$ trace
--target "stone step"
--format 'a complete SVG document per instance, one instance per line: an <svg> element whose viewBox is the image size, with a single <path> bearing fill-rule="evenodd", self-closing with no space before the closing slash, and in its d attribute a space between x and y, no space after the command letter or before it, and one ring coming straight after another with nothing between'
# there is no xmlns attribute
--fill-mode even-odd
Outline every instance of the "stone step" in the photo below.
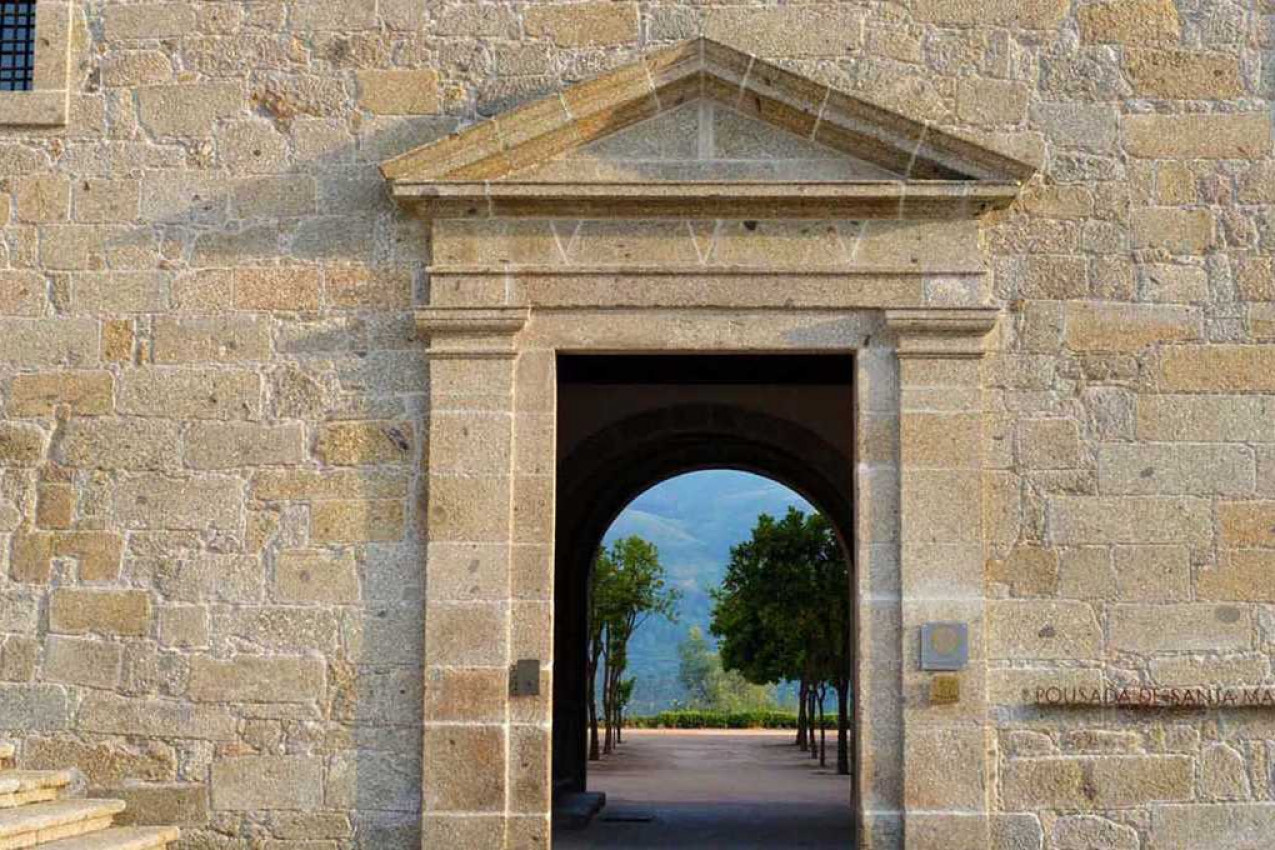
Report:
<svg viewBox="0 0 1275 850"><path fill-rule="evenodd" d="M125 808L124 802L119 800L66 799L0 810L0 850L14 850L106 829L112 825L113 816Z"/></svg>
<svg viewBox="0 0 1275 850"><path fill-rule="evenodd" d="M61 790L72 784L74 777L73 772L69 770L0 770L0 809L4 809L57 799Z"/></svg>
<svg viewBox="0 0 1275 850"><path fill-rule="evenodd" d="M175 827L120 827L39 845L38 850L161 850L179 838L179 829Z"/></svg>

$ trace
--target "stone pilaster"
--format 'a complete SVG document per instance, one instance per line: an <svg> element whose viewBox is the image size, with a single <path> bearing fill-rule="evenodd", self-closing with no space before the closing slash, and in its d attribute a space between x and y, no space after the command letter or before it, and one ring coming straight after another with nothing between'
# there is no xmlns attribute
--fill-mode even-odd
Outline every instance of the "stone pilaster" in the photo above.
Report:
<svg viewBox="0 0 1275 850"><path fill-rule="evenodd" d="M900 513L899 570L903 668L903 747L905 846L910 849L987 846L992 758L986 712L982 506L982 398L980 372L984 338L995 322L996 311L980 309L937 310L887 310L887 324L896 334L899 365L899 463ZM942 705L930 699L933 673L921 671L920 633L923 623L954 620L968 625L970 661L959 673L960 701Z"/></svg>
<svg viewBox="0 0 1275 850"><path fill-rule="evenodd" d="M527 319L526 307L430 307L417 313L418 329L429 338L429 409L426 457L427 588L424 693L423 845L427 847L485 848L504 847L509 839L509 814L515 803L509 760L519 758L521 736L512 729L514 707L509 696L515 627L511 566L515 533L515 338Z"/></svg>

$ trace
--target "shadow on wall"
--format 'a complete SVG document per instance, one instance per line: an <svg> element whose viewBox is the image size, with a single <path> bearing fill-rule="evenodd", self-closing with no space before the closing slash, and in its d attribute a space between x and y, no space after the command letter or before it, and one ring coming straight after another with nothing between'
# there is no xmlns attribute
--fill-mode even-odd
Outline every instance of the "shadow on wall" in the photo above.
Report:
<svg viewBox="0 0 1275 850"><path fill-rule="evenodd" d="M65 226L31 250L54 279L59 318L128 314L139 359L116 374L188 374L214 411L190 417L159 389L121 403L154 405L192 430L212 421L305 426L305 443L296 468L331 471L301 484L277 459L256 459L241 433L238 462L179 462L156 469L125 469L100 478L106 521L119 530L165 529L156 482L177 480L235 497L188 522L162 548L124 556L121 584L150 590L160 609L206 607L206 641L174 646L129 670L121 687L86 691L78 717L25 742L25 761L30 767L80 765L93 788L129 798L136 822L172 822L174 797L157 790L180 788L186 804L176 811L191 838L217 817L288 808L351 811L354 845L363 848L418 848L421 797L424 535L420 512L428 367L411 308L427 301L425 228L392 204L376 164L454 129L452 118L378 120L353 144L331 144L344 120L298 115L282 119L278 103L239 123L243 141L203 160L179 144L147 146L140 223ZM285 754L314 787L292 792L298 805L232 801L218 790L218 767L238 759ZM323 669L303 686L257 681L253 695L193 690L187 670L197 659L229 665L248 657L288 658ZM72 135L58 168L78 181L123 175L138 166L131 143L78 144ZM321 563L328 586L283 590L283 576L304 574L307 556ZM207 709L235 730L218 743L191 728L190 718ZM255 387L243 405L219 407L216 397L233 374ZM55 430L50 457L74 461L65 422ZM118 718L152 712L181 722L143 721L133 729ZM68 563L56 561L54 584L76 583ZM16 586L38 607L45 588ZM121 414L155 416L154 410L119 409ZM71 352L61 365L88 365ZM289 146L306 161L289 166ZM341 825L330 838L352 837Z"/></svg>

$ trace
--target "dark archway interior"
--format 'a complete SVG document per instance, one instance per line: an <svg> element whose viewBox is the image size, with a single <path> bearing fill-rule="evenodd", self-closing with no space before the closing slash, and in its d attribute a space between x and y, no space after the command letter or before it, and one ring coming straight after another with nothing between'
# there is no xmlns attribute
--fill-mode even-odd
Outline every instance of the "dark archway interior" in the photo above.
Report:
<svg viewBox="0 0 1275 850"><path fill-rule="evenodd" d="M555 573L555 650L553 692L553 778L555 795L586 790L587 774L585 673L589 572L596 549L610 524L629 502L657 483L683 473L707 469L736 469L766 476L800 493L831 520L847 553L852 553L853 447L853 359L846 355L664 355L582 356L560 355L558 366L558 448Z"/></svg>

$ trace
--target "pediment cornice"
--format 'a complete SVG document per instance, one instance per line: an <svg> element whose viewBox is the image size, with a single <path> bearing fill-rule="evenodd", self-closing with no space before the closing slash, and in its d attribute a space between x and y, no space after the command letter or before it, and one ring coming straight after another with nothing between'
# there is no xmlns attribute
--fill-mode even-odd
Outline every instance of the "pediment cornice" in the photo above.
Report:
<svg viewBox="0 0 1275 850"><path fill-rule="evenodd" d="M381 164L395 198L430 215L457 216L582 215L672 215L927 217L976 216L989 209L1007 206L1036 167L978 143L891 111L728 46L702 38L651 53L626 66L512 110ZM577 148L697 99L710 99L813 142L869 162L900 176L898 180L804 182L764 181L552 181L521 179L517 176Z"/></svg>

